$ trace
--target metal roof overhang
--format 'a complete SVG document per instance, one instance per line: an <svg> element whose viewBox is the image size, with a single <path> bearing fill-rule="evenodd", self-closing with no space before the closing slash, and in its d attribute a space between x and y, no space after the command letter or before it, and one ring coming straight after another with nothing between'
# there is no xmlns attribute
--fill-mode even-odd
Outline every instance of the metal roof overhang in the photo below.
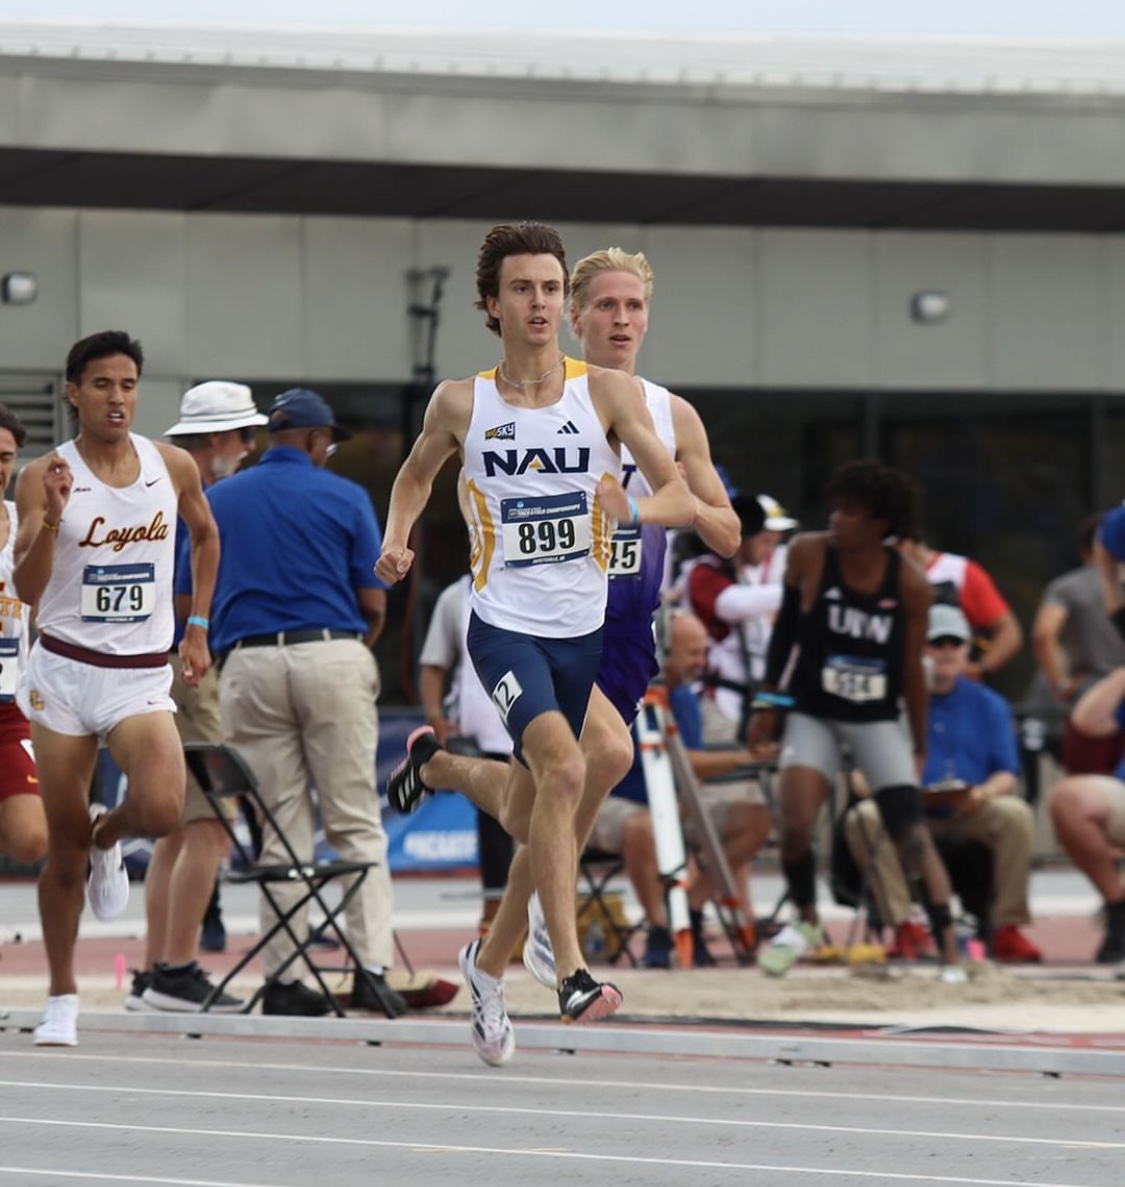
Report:
<svg viewBox="0 0 1125 1187"><path fill-rule="evenodd" d="M1125 231L1125 187L970 184L675 175L656 173L529 169L255 158L0 149L0 205L137 209L495 221L517 216L562 222L628 222L641 225L820 227L892 229L1104 232Z"/></svg>
<svg viewBox="0 0 1125 1187"><path fill-rule="evenodd" d="M1125 230L1125 92L1105 82L1105 56L1081 60L1089 74L1078 86L1021 83L1013 66L990 84L920 77L928 59L915 63L913 79L766 78L747 70L723 73L701 75L699 50L688 45L680 75L654 79L592 65L584 77L568 58L544 68L556 43L538 46L539 64L522 74L510 54L496 71L490 66L359 67L355 38L335 69L325 61L285 62L276 35L259 62L249 61L252 33L233 51L210 41L204 61L194 41L154 47L153 34L100 28L67 50L69 30L18 50L0 43L0 205L491 220L517 217L643 224L1100 232ZM634 59L645 62L645 47L629 43ZM974 59L974 69L986 74L991 60ZM1075 69L1065 58L1051 69Z"/></svg>

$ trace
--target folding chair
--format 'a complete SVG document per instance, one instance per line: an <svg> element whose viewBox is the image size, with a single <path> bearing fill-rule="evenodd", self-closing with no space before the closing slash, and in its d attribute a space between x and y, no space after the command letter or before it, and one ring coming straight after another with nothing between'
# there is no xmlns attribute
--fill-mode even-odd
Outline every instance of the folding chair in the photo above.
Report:
<svg viewBox="0 0 1125 1187"><path fill-rule="evenodd" d="M620 855L588 846L579 857L580 894L577 911L580 930L585 919L588 927L595 918L603 925L605 937L604 958L613 965L624 955L632 967L637 967L637 960L629 946L631 939L643 925L622 923L614 909L614 904L609 898L611 882L624 874L624 861Z"/></svg>
<svg viewBox="0 0 1125 1187"><path fill-rule="evenodd" d="M213 989L201 1008L205 1013L233 979L282 931L294 946L294 951L248 1000L242 1012L249 1013L270 985L278 980L296 960L302 960L339 1017L345 1015L322 974L352 972L359 976L363 967L339 918L376 862L303 860L294 850L260 793L255 777L240 754L229 745L201 742L184 743L185 761L233 844L233 859L227 881L256 884L275 914L275 920ZM246 845L223 810L223 801L237 799L244 814L261 824L262 831L275 836L289 859L283 864L259 864L256 853ZM320 908L325 919L315 931L338 940L343 964L319 966L309 953L315 933L311 928L303 938L293 929L292 918L312 902ZM301 894L290 908L284 909L278 904L274 887L299 885ZM321 891L339 879L343 887L338 903L330 904ZM393 1019L400 1011L378 994L384 1013Z"/></svg>

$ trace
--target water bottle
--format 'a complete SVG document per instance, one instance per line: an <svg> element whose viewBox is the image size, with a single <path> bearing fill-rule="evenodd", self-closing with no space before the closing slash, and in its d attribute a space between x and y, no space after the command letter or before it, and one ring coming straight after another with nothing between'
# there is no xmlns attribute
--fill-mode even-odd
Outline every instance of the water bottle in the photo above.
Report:
<svg viewBox="0 0 1125 1187"><path fill-rule="evenodd" d="M604 954L605 946L605 939L600 916L594 913L586 930L584 949L587 960L591 963L601 959Z"/></svg>

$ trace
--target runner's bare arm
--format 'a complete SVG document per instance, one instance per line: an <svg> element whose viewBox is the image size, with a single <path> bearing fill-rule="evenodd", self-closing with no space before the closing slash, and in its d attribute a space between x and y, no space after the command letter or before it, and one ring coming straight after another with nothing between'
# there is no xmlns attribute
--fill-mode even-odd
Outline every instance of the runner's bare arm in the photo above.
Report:
<svg viewBox="0 0 1125 1187"><path fill-rule="evenodd" d="M409 571L414 555L408 544L411 531L429 500L434 479L448 458L462 449L472 410L473 380L444 381L436 389L427 406L421 431L395 479L390 498L382 551L375 567L375 575L386 584L395 584L404 578Z"/></svg>
<svg viewBox="0 0 1125 1187"><path fill-rule="evenodd" d="M614 433L628 449L654 493L650 496L634 500L638 512L635 522L660 524L666 526L689 526L695 517L695 501L670 454L657 435L642 394L631 378L623 372L593 367L589 371L591 393L607 431ZM598 496L608 511L622 523L633 520L630 504L620 484L604 483L599 486Z"/></svg>
<svg viewBox="0 0 1125 1187"><path fill-rule="evenodd" d="M696 511L692 526L708 548L723 557L731 557L737 551L741 537L740 522L731 505L729 496L713 464L707 435L697 411L682 397L672 394L671 405L676 442L676 459L682 466L689 488L695 499Z"/></svg>
<svg viewBox="0 0 1125 1187"><path fill-rule="evenodd" d="M14 545L13 583L21 600L36 607L53 573L54 550L60 522L73 484L73 476L68 463L56 452L28 463L20 473L16 486L16 501L20 527Z"/></svg>

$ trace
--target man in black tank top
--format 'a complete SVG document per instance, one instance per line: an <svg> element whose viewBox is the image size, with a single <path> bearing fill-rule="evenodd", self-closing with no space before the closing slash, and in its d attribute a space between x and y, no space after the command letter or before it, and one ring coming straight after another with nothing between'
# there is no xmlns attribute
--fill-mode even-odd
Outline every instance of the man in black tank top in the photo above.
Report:
<svg viewBox="0 0 1125 1187"><path fill-rule="evenodd" d="M800 650L789 686L797 712L851 722L897 720L899 699L903 691L904 623L907 611L900 590L900 556L886 547L882 579L872 594L863 592L848 584L843 575L840 551L829 532L825 543L822 576L812 607L801 615L799 626Z"/></svg>
<svg viewBox="0 0 1125 1187"><path fill-rule="evenodd" d="M842 748L846 748L872 790L887 832L908 871L918 875L944 967L943 981L963 981L949 909L949 878L925 827L918 778L925 760L927 702L922 657L931 594L924 573L885 542L905 531L911 516L911 486L905 476L872 459L847 464L833 474L827 493L831 510L828 532L799 534L790 544L782 605L771 640L763 689L767 702L784 686L790 706L782 740L779 823L783 867L790 897L800 916L796 927L787 927L759 956L759 966L778 976L787 971L804 950L822 941L815 903L815 866L811 846L812 830L839 768ZM772 705L757 711L751 727L752 742L772 737L777 727ZM905 701L910 739L899 724L900 701Z"/></svg>

